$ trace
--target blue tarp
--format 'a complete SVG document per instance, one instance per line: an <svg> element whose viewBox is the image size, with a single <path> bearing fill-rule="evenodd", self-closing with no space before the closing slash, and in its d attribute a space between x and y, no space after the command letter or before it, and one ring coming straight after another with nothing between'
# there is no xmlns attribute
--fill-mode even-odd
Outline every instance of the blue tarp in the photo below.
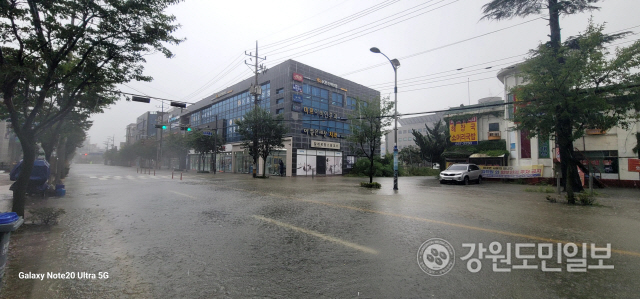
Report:
<svg viewBox="0 0 640 299"><path fill-rule="evenodd" d="M30 178L31 181L40 181L44 183L49 179L50 173L50 167L49 163L45 160L35 160L33 168ZM20 173L21 168L23 161L21 160L13 169L10 173L10 181L16 181Z"/></svg>

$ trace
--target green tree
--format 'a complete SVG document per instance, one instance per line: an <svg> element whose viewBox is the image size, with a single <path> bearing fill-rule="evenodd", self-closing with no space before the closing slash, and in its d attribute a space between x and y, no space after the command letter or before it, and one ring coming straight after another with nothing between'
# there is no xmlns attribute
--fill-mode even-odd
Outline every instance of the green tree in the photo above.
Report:
<svg viewBox="0 0 640 299"><path fill-rule="evenodd" d="M399 159L406 165L413 165L419 163L423 161L421 153L419 148L415 146L411 145L401 149L398 154L399 155Z"/></svg>
<svg viewBox="0 0 640 299"><path fill-rule="evenodd" d="M188 154L190 148L189 139L188 135L186 135L176 132L177 133L169 134L165 135L163 142L163 153L170 157L178 158L179 162L179 169L186 169L186 160L185 158Z"/></svg>
<svg viewBox="0 0 640 299"><path fill-rule="evenodd" d="M356 152L358 156L365 156L369 161L369 170L367 174L370 180L369 183L373 183L373 176L375 175L374 160L377 152L380 148L381 140L382 136L388 132L383 129L391 125L392 118L389 117L391 110L394 106L394 103L385 99L373 100L369 102L356 99L356 108L349 117L351 121L351 125L352 132L347 138L348 141L352 142L351 149Z"/></svg>
<svg viewBox="0 0 640 299"><path fill-rule="evenodd" d="M283 139L288 130L283 121L284 119L282 115L272 116L270 112L259 107L256 107L245 114L242 120L238 121L238 133L243 137L242 146L248 149L250 155L254 160L254 164L257 165L258 156L263 158L263 165L264 177L267 173L266 168L266 162L268 155L276 148L284 147ZM253 146L254 140L258 141L256 146Z"/></svg>
<svg viewBox="0 0 640 299"><path fill-rule="evenodd" d="M25 193L36 155L36 140L45 128L52 126L76 108L109 105L117 96L112 92L117 84L137 80L148 81L152 78L142 75L144 56L154 52L161 52L167 57L173 56L164 43L177 44L181 41L171 35L178 27L173 23L175 18L163 12L166 7L179 1L175 0L125 1L80 1L72 0L40 1L30 0L24 1L9 0L0 2L0 38L2 42L0 48L0 92L3 98L2 113L9 117L23 149L23 167L14 190L13 211L24 216Z"/></svg>
<svg viewBox="0 0 640 299"><path fill-rule="evenodd" d="M504 20L516 17L526 17L532 15L539 15L548 14L550 31L550 41L552 48L558 49L561 44L561 29L559 21L561 15L568 15L600 9L593 5L601 0L493 0L483 6L484 19Z"/></svg>
<svg viewBox="0 0 640 299"><path fill-rule="evenodd" d="M212 154L220 152L221 147L224 145L224 140L220 135L213 133L212 136L204 135L202 131L197 131L189 135L188 143L190 148L193 148L195 152L200 155L200 162L201 168L199 171L204 171L204 166L206 159L206 154Z"/></svg>
<svg viewBox="0 0 640 299"><path fill-rule="evenodd" d="M425 135L415 130L412 130L416 144L419 148L422 159L429 161L432 163L439 163L441 171L447 165L443 160L442 155L448 146L449 144L449 128L441 119L437 123L435 123L433 128L429 128L428 124L425 124L426 131Z"/></svg>
<svg viewBox="0 0 640 299"><path fill-rule="evenodd" d="M531 52L531 57L520 66L522 78L529 83L513 89L517 99L523 103L517 106L514 118L518 130L528 131L530 136L556 136L556 142L560 150L565 189L571 203L575 202L573 191L583 190L577 177L577 161L574 155L573 141L583 136L584 130L592 128L606 130L616 126L627 128L631 122L638 119L639 115L635 112L640 108L639 85L639 74L630 72L640 66L640 41L628 47L617 49L615 53L610 53L606 46L612 39L602 33L604 26L597 26L590 23L586 32L564 43L559 49L555 50L543 44ZM563 63L558 63L558 58L562 59Z"/></svg>

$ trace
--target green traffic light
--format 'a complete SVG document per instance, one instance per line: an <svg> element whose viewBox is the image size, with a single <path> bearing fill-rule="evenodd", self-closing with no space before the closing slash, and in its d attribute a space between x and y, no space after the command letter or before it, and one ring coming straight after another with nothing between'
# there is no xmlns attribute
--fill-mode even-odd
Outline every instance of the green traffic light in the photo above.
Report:
<svg viewBox="0 0 640 299"><path fill-rule="evenodd" d="M167 129L167 127L168 126L164 125L162 127L163 130Z"/></svg>
<svg viewBox="0 0 640 299"><path fill-rule="evenodd" d="M191 131L193 130L189 127L188 126L187 131Z"/></svg>

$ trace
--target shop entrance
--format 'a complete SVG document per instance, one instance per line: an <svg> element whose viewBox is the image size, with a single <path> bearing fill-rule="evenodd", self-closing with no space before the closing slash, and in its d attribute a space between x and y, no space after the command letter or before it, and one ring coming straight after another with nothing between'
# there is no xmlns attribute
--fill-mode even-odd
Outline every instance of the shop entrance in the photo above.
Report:
<svg viewBox="0 0 640 299"><path fill-rule="evenodd" d="M324 156L316 156L316 174L319 175L326 175L326 157Z"/></svg>

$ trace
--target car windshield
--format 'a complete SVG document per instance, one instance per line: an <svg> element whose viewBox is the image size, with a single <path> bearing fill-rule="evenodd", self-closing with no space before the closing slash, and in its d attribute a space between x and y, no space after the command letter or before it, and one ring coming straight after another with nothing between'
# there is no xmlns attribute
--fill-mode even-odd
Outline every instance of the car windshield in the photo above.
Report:
<svg viewBox="0 0 640 299"><path fill-rule="evenodd" d="M461 165L454 165L450 166L447 170L454 170L463 171L467 170L467 166Z"/></svg>

